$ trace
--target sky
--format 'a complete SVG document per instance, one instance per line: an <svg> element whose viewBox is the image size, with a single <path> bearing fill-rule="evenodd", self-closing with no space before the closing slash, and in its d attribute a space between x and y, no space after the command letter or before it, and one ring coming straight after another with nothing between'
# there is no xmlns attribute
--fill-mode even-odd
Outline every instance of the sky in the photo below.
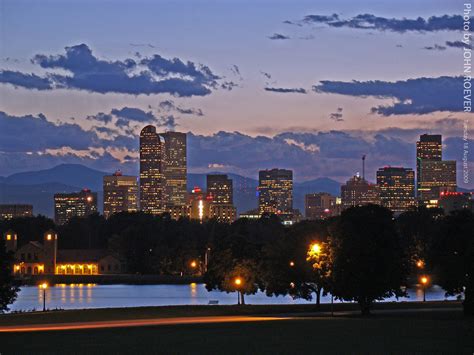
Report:
<svg viewBox="0 0 474 355"><path fill-rule="evenodd" d="M145 124L154 124L161 129L188 132L188 165L191 172L223 171L256 177L260 168L292 168L298 181L327 177L343 182L360 169L361 155L367 155L367 176L374 181L377 168L388 165L415 167L415 142L421 133L443 134L445 159L458 159L459 187L473 188L472 178L467 183L462 180L463 126L472 117L462 111L462 14L464 1L281 1L210 1L198 0L156 1L48 1L0 0L0 176L52 167L62 163L79 163L106 171L120 168L127 173L137 173L138 133Z"/></svg>

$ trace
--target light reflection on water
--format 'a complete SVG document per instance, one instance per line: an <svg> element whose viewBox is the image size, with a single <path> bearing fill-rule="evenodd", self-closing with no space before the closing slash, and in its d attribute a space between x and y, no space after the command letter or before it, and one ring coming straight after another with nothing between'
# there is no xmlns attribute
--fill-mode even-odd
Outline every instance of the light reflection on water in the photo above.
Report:
<svg viewBox="0 0 474 355"><path fill-rule="evenodd" d="M46 308L51 309L73 309L119 307L160 306L167 305L207 305L212 300L217 300L221 304L236 304L236 294L216 291L207 292L204 284L192 283L188 285L107 285L85 284L73 284L69 285L61 284L46 289ZM21 288L15 303L10 307L12 311L42 309L43 303L43 290L33 286L26 286ZM307 304L315 301L295 300L288 296L269 297L260 292L254 295L246 296L246 303L251 304ZM426 290L426 300L436 300L455 299L455 297L446 298L444 290L438 286L434 285ZM408 289L408 298L402 298L398 301L423 301L423 292L421 288ZM321 303L330 303L332 298L328 295L322 297ZM397 301L394 297L385 301Z"/></svg>

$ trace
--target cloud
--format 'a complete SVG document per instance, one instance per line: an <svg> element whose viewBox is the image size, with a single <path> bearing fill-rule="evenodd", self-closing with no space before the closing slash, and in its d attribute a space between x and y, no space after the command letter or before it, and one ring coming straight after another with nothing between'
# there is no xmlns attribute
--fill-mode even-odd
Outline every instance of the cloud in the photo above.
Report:
<svg viewBox="0 0 474 355"><path fill-rule="evenodd" d="M204 115L201 109L191 108L184 108L180 106L175 104L174 101L170 100L166 100L159 103L159 108L164 111L167 112L173 111L177 112L181 114L187 115L204 116Z"/></svg>
<svg viewBox="0 0 474 355"><path fill-rule="evenodd" d="M399 18L388 18L376 16L372 14L360 14L351 18L342 19L336 14L327 16L325 15L309 15L304 17L301 23L308 24L324 24L331 27L340 28L346 27L351 28L368 30L389 31L404 33L410 31L423 32L446 31L462 31L463 25L463 19L461 15L454 15L432 16L426 19L421 17L415 19Z"/></svg>
<svg viewBox="0 0 474 355"><path fill-rule="evenodd" d="M86 44L82 44L65 48L65 54L53 55L36 54L31 62L49 71L42 77L35 74L27 74L16 71L4 70L0 72L0 82L31 89L45 90L60 89L74 89L100 93L119 93L137 95L143 94L145 95L166 93L178 96L204 96L210 94L212 90L217 89L221 78L212 72L209 67L189 61L185 62L178 58L167 59L157 54L144 58L139 61L129 58L122 60L104 60L95 56ZM67 75L56 70L68 71Z"/></svg>
<svg viewBox="0 0 474 355"><path fill-rule="evenodd" d="M269 39L274 40L285 40L290 39L290 37L282 34L276 33L272 34L274 35L268 36Z"/></svg>
<svg viewBox="0 0 474 355"><path fill-rule="evenodd" d="M305 94L307 93L305 89L303 88L279 88L269 87L265 87L264 90L266 91L280 93L294 93Z"/></svg>
<svg viewBox="0 0 474 355"><path fill-rule="evenodd" d="M260 72L265 78L270 79L272 78L271 74L263 71L260 71Z"/></svg>
<svg viewBox="0 0 474 355"><path fill-rule="evenodd" d="M329 118L334 121L339 122L344 121L343 116L343 108L339 107L340 108L337 108L336 112L330 114Z"/></svg>
<svg viewBox="0 0 474 355"><path fill-rule="evenodd" d="M461 41L446 41L445 44L447 47L456 48L461 48L472 49L473 47L474 46L465 43Z"/></svg>
<svg viewBox="0 0 474 355"><path fill-rule="evenodd" d="M381 98L392 98L396 100L392 105L384 106L379 106L372 108L372 112L387 116L391 115L414 114L425 114L440 111L460 112L463 111L461 90L462 86L462 77L453 77L444 76L435 78L428 78L424 77L393 82L381 81L354 81L350 82L334 81L322 81L318 84L313 86L313 90L318 93L331 93L359 97L366 97L371 96Z"/></svg>
<svg viewBox="0 0 474 355"><path fill-rule="evenodd" d="M433 46L425 46L424 49L429 50L433 50L442 51L446 50L447 47L436 44Z"/></svg>
<svg viewBox="0 0 474 355"><path fill-rule="evenodd" d="M150 111L146 112L140 109L136 108L123 107L122 109L112 109L111 114L123 119L131 120L139 122L148 122L152 121L156 119L155 115Z"/></svg>

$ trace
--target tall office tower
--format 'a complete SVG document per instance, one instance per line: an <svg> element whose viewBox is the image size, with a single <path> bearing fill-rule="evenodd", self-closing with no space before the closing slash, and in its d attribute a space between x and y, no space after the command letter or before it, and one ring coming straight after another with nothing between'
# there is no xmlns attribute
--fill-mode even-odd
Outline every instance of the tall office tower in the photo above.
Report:
<svg viewBox="0 0 474 355"><path fill-rule="evenodd" d="M409 210L415 206L415 193L414 172L411 168L395 167L385 167L379 169L377 172L377 184L379 189L381 204L396 213L400 213Z"/></svg>
<svg viewBox="0 0 474 355"><path fill-rule="evenodd" d="M421 204L431 204L430 201L438 200L441 192L452 191L456 190L456 161L442 161L442 135L431 135L425 134L420 136L420 139L417 143L417 197Z"/></svg>
<svg viewBox="0 0 474 355"><path fill-rule="evenodd" d="M233 205L233 181L226 175L214 174L216 175L207 175L207 193L211 196L213 204L224 204Z"/></svg>
<svg viewBox="0 0 474 355"><path fill-rule="evenodd" d="M5 219L9 219L23 217L32 217L33 215L33 206L29 204L0 204L0 220Z"/></svg>
<svg viewBox="0 0 474 355"><path fill-rule="evenodd" d="M422 160L420 163L420 172L421 181L419 182L418 197L422 204L430 203L430 200L438 200L442 192L455 192L457 187L456 176L456 160L447 161L441 160L442 161Z"/></svg>
<svg viewBox="0 0 474 355"><path fill-rule="evenodd" d="M376 185L368 182L364 179L359 176L360 175L356 175L351 178L345 184L341 186L341 205L342 209L344 209L355 206L360 206L370 204L380 204L380 194Z"/></svg>
<svg viewBox="0 0 474 355"><path fill-rule="evenodd" d="M210 212L211 200L208 194L202 191L199 187L195 187L191 192L189 196L189 202L190 208L189 215L190 219L196 219L202 222L210 217Z"/></svg>
<svg viewBox="0 0 474 355"><path fill-rule="evenodd" d="M124 176L120 171L116 171L113 175L105 176L103 178L103 190L104 196L103 205L104 217L108 219L112 214L120 212L136 212L138 209L138 184L136 176Z"/></svg>
<svg viewBox="0 0 474 355"><path fill-rule="evenodd" d="M97 212L97 193L92 192L88 189L84 189L77 193L58 193L54 195L55 207L55 222L59 225L65 224L71 217L85 217L93 213Z"/></svg>
<svg viewBox="0 0 474 355"><path fill-rule="evenodd" d="M166 182L164 173L165 169L165 142L164 138L156 133L156 127L149 125L142 129L140 136L140 210L152 214L159 214L165 211L165 194Z"/></svg>
<svg viewBox="0 0 474 355"><path fill-rule="evenodd" d="M165 195L166 204L170 207L173 206L183 206L187 204L187 144L186 133L174 132L168 132L160 134L165 140L165 154L164 154L166 161L164 173L166 182Z"/></svg>
<svg viewBox="0 0 474 355"><path fill-rule="evenodd" d="M323 192L319 193L305 194L305 217L312 220L319 219L323 219L337 214L336 201L336 197L328 193Z"/></svg>
<svg viewBox="0 0 474 355"><path fill-rule="evenodd" d="M289 212L293 211L293 173L291 170L279 169L273 169L269 170L263 170L259 171L259 184L258 188L259 196L259 214L268 213L273 213L277 214Z"/></svg>

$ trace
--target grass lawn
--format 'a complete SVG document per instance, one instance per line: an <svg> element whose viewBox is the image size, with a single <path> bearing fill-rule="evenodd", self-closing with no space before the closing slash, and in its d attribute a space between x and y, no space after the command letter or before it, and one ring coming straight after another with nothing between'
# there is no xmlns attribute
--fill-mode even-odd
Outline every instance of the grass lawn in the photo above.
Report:
<svg viewBox="0 0 474 355"><path fill-rule="evenodd" d="M470 354L474 353L474 319L464 317L459 310L398 314L393 313L368 317L335 317L305 318L291 320L245 323L203 324L159 326L132 328L24 333L0 334L0 353L4 355L19 353L23 354L52 353L64 354L73 353L125 353L136 354L153 353L246 354L286 353L290 354L339 353L377 354L394 353L424 353L435 354L439 353Z"/></svg>

